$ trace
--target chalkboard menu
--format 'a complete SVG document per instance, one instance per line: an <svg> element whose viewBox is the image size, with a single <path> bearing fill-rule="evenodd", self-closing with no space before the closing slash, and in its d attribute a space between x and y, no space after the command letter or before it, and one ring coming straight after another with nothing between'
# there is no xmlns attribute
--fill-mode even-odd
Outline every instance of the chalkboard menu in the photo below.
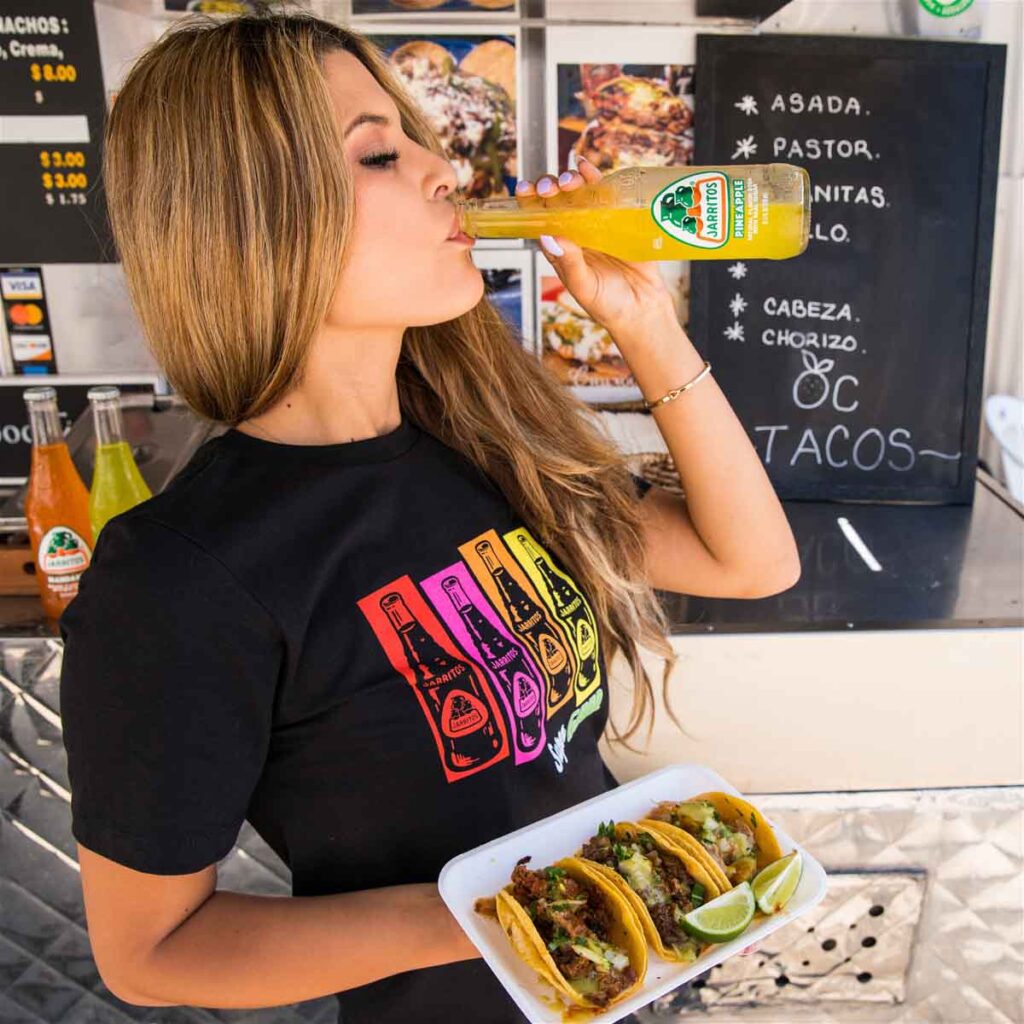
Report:
<svg viewBox="0 0 1024 1024"><path fill-rule="evenodd" d="M742 36L698 36L694 164L783 162L805 167L811 176L812 238L804 254L784 261L696 261L693 266L690 332L753 441L780 498L969 504L972 499L977 450L1005 54L1004 46L890 39L772 35Z"/></svg>
<svg viewBox="0 0 1024 1024"><path fill-rule="evenodd" d="M4 203L0 241L0 263L111 263L117 258L110 238L102 192L97 186L100 172L102 137L106 112L103 80L92 0L36 0L30 3L0 0L0 190Z"/></svg>

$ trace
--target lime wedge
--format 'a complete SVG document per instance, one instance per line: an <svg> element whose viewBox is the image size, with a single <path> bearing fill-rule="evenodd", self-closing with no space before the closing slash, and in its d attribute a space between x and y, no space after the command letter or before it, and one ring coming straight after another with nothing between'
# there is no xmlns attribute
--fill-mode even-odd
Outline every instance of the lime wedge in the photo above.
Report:
<svg viewBox="0 0 1024 1024"><path fill-rule="evenodd" d="M719 943L729 941L742 933L752 920L756 907L753 891L749 882L744 881L720 896L686 914L681 921L683 929L689 934L706 942Z"/></svg>
<svg viewBox="0 0 1024 1024"><path fill-rule="evenodd" d="M761 870L753 879L752 888L758 907L764 914L774 914L783 908L795 892L802 874L802 858L799 850L794 850L789 854L772 862Z"/></svg>

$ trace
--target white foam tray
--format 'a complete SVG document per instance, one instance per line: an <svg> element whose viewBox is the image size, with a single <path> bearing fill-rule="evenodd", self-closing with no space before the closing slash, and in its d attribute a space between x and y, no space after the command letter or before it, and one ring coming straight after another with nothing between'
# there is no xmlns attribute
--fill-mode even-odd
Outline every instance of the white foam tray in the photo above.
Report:
<svg viewBox="0 0 1024 1024"><path fill-rule="evenodd" d="M681 801L705 791L720 791L742 796L737 789L708 767L696 764L680 764L661 769L457 856L444 865L438 880L441 897L494 973L529 1020L541 1024L560 1024L563 1015L552 1006L558 997L514 952L498 921L474 912L475 899L494 895L509 882L513 867L522 856L531 855L530 869L539 869L575 852L595 832L602 821L637 821L662 800ZM757 917L739 937L727 943L712 946L693 964L676 964L663 960L648 945L648 966L644 984L631 997L590 1018L588 1024L612 1024L801 916L821 901L827 889L827 877L822 865L789 837L768 815L763 815L776 833L783 855L800 848L804 864L800 884L784 910L768 918Z"/></svg>

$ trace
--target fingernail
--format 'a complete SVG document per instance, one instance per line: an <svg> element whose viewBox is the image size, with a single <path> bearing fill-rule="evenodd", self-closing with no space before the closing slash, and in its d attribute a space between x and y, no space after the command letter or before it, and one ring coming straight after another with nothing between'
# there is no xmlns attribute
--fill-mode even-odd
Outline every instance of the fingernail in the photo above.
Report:
<svg viewBox="0 0 1024 1024"><path fill-rule="evenodd" d="M591 161L584 156L577 156L577 162L582 161L594 166Z"/></svg>
<svg viewBox="0 0 1024 1024"><path fill-rule="evenodd" d="M537 192L543 194L553 190L554 186L550 178L546 177L537 183L536 190Z"/></svg>
<svg viewBox="0 0 1024 1024"><path fill-rule="evenodd" d="M519 180L515 187L515 192L519 193L525 190L528 186L528 181L524 180Z"/></svg>
<svg viewBox="0 0 1024 1024"><path fill-rule="evenodd" d="M540 240L543 247L552 254L559 257L564 255L564 251L557 243L551 235L541 234Z"/></svg>
<svg viewBox="0 0 1024 1024"><path fill-rule="evenodd" d="M558 179L559 185L565 185L571 182L573 176L573 172L569 171L565 171L560 175Z"/></svg>

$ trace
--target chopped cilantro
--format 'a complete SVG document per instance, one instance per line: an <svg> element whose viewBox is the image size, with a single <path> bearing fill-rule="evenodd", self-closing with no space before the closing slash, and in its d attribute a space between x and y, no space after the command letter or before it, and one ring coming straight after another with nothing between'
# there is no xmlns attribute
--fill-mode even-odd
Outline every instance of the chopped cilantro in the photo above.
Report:
<svg viewBox="0 0 1024 1024"><path fill-rule="evenodd" d="M565 870L557 867L545 867L545 873L548 880L553 883L565 875Z"/></svg>
<svg viewBox="0 0 1024 1024"><path fill-rule="evenodd" d="M614 821L610 821L606 825L603 821L599 826L597 833L599 837L605 837L613 840L615 837Z"/></svg>
<svg viewBox="0 0 1024 1024"><path fill-rule="evenodd" d="M613 847L613 851L617 860L621 861L628 860L631 854L623 844L619 843L615 843Z"/></svg>
<svg viewBox="0 0 1024 1024"><path fill-rule="evenodd" d="M695 906L701 905L705 901L706 889L701 883L695 883L691 890L691 898Z"/></svg>
<svg viewBox="0 0 1024 1024"><path fill-rule="evenodd" d="M554 951L570 943L571 941L570 936L562 929L557 929L554 933L552 939L546 944L549 950Z"/></svg>

